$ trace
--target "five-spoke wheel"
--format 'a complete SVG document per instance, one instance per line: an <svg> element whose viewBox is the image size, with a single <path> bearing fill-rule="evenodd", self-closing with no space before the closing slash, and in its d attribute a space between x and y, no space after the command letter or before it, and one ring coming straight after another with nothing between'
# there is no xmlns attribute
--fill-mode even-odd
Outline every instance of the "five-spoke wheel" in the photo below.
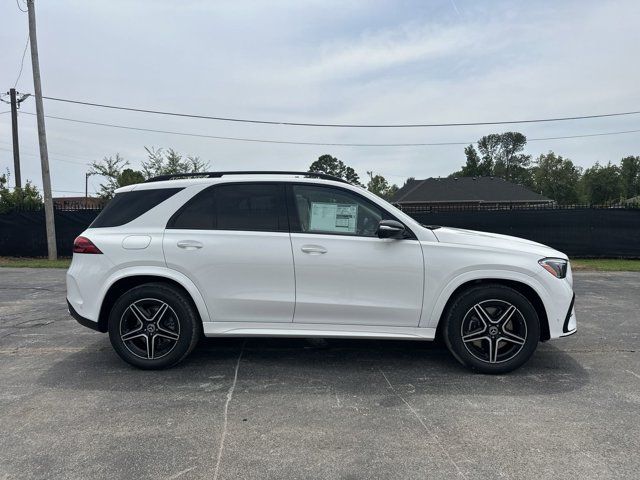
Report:
<svg viewBox="0 0 640 480"><path fill-rule="evenodd" d="M167 284L151 283L133 288L122 295L114 304L109 319L109 331L111 343L118 354L126 361L138 367L151 369L164 368L179 362L194 348L200 335L200 322L190 301L181 291Z"/></svg>
<svg viewBox="0 0 640 480"><path fill-rule="evenodd" d="M461 293L452 304L445 319L444 332L447 345L455 357L466 366L485 373L505 373L518 367L528 360L535 350L540 336L540 330L537 312L529 300L519 292L506 286L494 284L473 287Z"/></svg>
<svg viewBox="0 0 640 480"><path fill-rule="evenodd" d="M120 337L126 347L132 354L144 359L154 359L161 358L169 353L176 345L180 335L180 326L177 314L169 305L161 300L153 298L146 298L132 302L120 318Z"/></svg>

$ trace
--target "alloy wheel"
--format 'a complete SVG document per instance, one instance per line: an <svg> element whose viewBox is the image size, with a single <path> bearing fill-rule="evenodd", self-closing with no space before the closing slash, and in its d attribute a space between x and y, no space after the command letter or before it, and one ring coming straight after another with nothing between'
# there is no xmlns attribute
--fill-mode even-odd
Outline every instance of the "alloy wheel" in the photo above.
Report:
<svg viewBox="0 0 640 480"><path fill-rule="evenodd" d="M144 298L131 303L125 310L120 319L119 331L121 340L129 352L140 358L147 359L159 359L170 353L176 345L180 337L180 322L173 308L163 301L152 298Z"/></svg>
<svg viewBox="0 0 640 480"><path fill-rule="evenodd" d="M461 336L463 344L469 353L479 360L489 363L502 363L510 360L517 356L524 346L527 338L527 327L525 319L521 312L512 304L503 300L492 299L480 302L472 306L464 316L461 327Z"/></svg>

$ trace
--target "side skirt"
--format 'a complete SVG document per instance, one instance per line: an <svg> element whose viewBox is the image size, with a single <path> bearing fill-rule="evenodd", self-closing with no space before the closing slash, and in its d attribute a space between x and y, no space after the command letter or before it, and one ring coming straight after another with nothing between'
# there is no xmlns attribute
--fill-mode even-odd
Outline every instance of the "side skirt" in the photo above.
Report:
<svg viewBox="0 0 640 480"><path fill-rule="evenodd" d="M331 337L354 338L390 339L419 340L434 340L436 328L406 327L394 327L351 325L309 324L283 323L223 322L203 322L204 335L208 337L229 336L254 337L273 337L277 336L288 337L322 337L327 338Z"/></svg>

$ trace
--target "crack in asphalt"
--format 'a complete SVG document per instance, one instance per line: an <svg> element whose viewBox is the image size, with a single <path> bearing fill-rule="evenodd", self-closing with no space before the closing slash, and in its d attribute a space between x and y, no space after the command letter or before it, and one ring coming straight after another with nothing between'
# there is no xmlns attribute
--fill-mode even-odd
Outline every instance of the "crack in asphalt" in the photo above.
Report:
<svg viewBox="0 0 640 480"><path fill-rule="evenodd" d="M65 293L65 290L57 290L52 288L46 287L6 287L0 286L0 291L5 290L35 290L46 291L56 293Z"/></svg>
<svg viewBox="0 0 640 480"><path fill-rule="evenodd" d="M384 372L379 368L380 373L381 373L393 394L402 401L416 418L428 435L432 437L442 452L445 456L455 468L459 476L466 480L466 476L459 466L444 447L436 433L431 430L422 419L414 408L409 403L393 386Z"/></svg>
<svg viewBox="0 0 640 480"><path fill-rule="evenodd" d="M234 391L237 383L239 369L242 356L245 350L246 340L244 340L241 347L235 367L234 376L232 384L229 389L224 407L223 424L217 458L213 476L213 480L217 480L221 463L224 446L224 442L227 434L228 416L228 408L233 396Z"/></svg>

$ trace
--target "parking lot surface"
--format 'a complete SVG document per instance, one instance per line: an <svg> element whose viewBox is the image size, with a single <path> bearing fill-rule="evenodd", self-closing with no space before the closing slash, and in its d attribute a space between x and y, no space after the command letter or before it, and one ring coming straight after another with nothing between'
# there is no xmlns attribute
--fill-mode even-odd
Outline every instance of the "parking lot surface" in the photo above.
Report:
<svg viewBox="0 0 640 480"><path fill-rule="evenodd" d="M78 479L306 478L352 479L395 478L523 479L556 478L637 479L640 471L640 273L576 273L578 333L569 338L541 344L531 362L516 372L502 376L484 376L465 371L441 346L419 342L331 340L325 343L296 339L205 339L185 362L170 370L154 372L137 370L122 362L111 349L107 336L81 327L67 315L63 269L0 269L0 479L53 478Z"/></svg>

